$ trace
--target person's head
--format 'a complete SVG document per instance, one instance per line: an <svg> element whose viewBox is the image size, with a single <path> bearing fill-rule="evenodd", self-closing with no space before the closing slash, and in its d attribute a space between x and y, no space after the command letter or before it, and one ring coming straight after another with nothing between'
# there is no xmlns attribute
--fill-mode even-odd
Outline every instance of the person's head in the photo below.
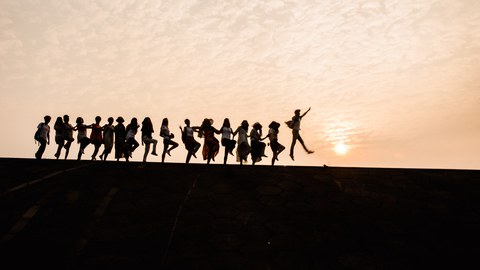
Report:
<svg viewBox="0 0 480 270"><path fill-rule="evenodd" d="M168 118L164 118L162 121L162 126L168 126Z"/></svg>
<svg viewBox="0 0 480 270"><path fill-rule="evenodd" d="M189 119L185 119L184 122L186 125L186 126L190 126L190 120Z"/></svg>
<svg viewBox="0 0 480 270"><path fill-rule="evenodd" d="M278 122L274 121L272 121L269 125L269 126L267 127L272 128L278 131L278 129L280 126L280 124Z"/></svg>
<svg viewBox="0 0 480 270"><path fill-rule="evenodd" d="M137 125L138 124L137 117L136 119L135 117L131 119L131 124L133 125Z"/></svg>
<svg viewBox="0 0 480 270"><path fill-rule="evenodd" d="M118 118L117 116L116 122L121 123L119 124L124 123L124 118L120 116Z"/></svg>
<svg viewBox="0 0 480 270"><path fill-rule="evenodd" d="M83 118L81 117L77 117L76 122L78 124L83 124L84 122Z"/></svg>
<svg viewBox="0 0 480 270"><path fill-rule="evenodd" d="M100 116L96 116L95 119L96 124L99 124L101 120L101 117Z"/></svg>
<svg viewBox="0 0 480 270"><path fill-rule="evenodd" d="M261 130L262 129L262 125L258 122L256 122L255 124L254 122L253 128L257 130Z"/></svg>
<svg viewBox="0 0 480 270"><path fill-rule="evenodd" d="M300 115L300 111L302 110L298 109L294 111L295 115L295 116L299 116Z"/></svg>
<svg viewBox="0 0 480 270"><path fill-rule="evenodd" d="M225 118L222 126L225 127L229 128L230 127L230 123L229 118Z"/></svg>
<svg viewBox="0 0 480 270"><path fill-rule="evenodd" d="M249 124L247 120L243 120L241 124L242 130L243 128L246 132L248 130Z"/></svg>
<svg viewBox="0 0 480 270"><path fill-rule="evenodd" d="M109 117L108 120L108 124L111 125L113 124L114 120L114 118L113 117Z"/></svg>
<svg viewBox="0 0 480 270"><path fill-rule="evenodd" d="M152 123L150 118L149 117L145 117L143 121L142 120L142 125L147 125Z"/></svg>
<svg viewBox="0 0 480 270"><path fill-rule="evenodd" d="M213 119L211 119L205 118L202 123L202 128L211 127L213 123Z"/></svg>
<svg viewBox="0 0 480 270"><path fill-rule="evenodd" d="M276 122L277 121L272 121L269 125L268 127L274 130L278 133L279 131L280 123Z"/></svg>
<svg viewBox="0 0 480 270"><path fill-rule="evenodd" d="M62 125L63 124L62 117L57 117L56 120L55 125Z"/></svg>
<svg viewBox="0 0 480 270"><path fill-rule="evenodd" d="M51 117L49 115L45 115L47 116L44 116L44 120L47 125L50 121L51 119Z"/></svg>
<svg viewBox="0 0 480 270"><path fill-rule="evenodd" d="M64 122L67 123L69 122L69 115L64 115L63 118Z"/></svg>

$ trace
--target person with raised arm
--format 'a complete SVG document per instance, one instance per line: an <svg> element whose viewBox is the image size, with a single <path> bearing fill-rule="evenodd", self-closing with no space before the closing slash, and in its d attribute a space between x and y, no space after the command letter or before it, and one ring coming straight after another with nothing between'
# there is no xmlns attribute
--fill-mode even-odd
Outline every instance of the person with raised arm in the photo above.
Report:
<svg viewBox="0 0 480 270"><path fill-rule="evenodd" d="M306 147L304 142L301 136L300 135L300 123L302 119L311 109L310 106L309 108L305 113L301 114L300 115L301 110L299 109L295 110L294 115L291 121L287 121L287 125L292 129L292 141L290 149L290 156L293 161L294 159L294 148L297 140L300 142L304 149L308 154L311 154L315 152L311 150L310 150Z"/></svg>

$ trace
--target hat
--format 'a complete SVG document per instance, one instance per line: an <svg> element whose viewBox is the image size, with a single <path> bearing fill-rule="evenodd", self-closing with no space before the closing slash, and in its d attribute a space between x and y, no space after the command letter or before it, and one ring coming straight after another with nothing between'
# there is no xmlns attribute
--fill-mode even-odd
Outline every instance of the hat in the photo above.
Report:
<svg viewBox="0 0 480 270"><path fill-rule="evenodd" d="M124 122L123 116L122 118L121 116L117 118L116 121L117 122L121 123Z"/></svg>

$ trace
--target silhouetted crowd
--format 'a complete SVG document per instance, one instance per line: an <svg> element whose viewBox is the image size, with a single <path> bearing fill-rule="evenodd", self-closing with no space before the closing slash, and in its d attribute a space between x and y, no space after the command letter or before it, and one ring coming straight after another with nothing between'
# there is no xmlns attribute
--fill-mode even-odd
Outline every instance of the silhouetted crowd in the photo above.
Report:
<svg viewBox="0 0 480 270"><path fill-rule="evenodd" d="M137 118L132 118L129 124L125 125L125 120L120 116L115 119L116 125L112 116L107 119L107 124L101 125L101 117L97 116L94 123L86 125L82 117L77 117L74 126L70 123L69 115L57 118L53 126L57 148L54 158L59 159L63 149L65 149L64 159L67 159L71 145L75 141L73 132L77 132L76 140L80 147L77 156L77 160L81 160L87 146L93 145L94 149L91 159L96 160L98 154L99 160L107 160L110 153L114 150L114 158L118 161L123 158L127 163L140 144L135 137L140 130L140 143L146 147L143 154L143 162L146 162L149 154L157 156L157 146L158 140L153 137L154 131L153 123L149 117L145 117L140 125ZM200 126L191 126L189 118L184 120L184 127L180 126L181 140L187 150L186 163L190 163L191 157L197 158L196 154L201 148L201 155L208 164L215 159L220 150L220 146L224 147L223 163L226 164L229 155L236 156L236 160L242 165L251 157L252 165L266 157L265 152L267 144L262 141L268 138L272 153L271 166L278 160L278 156L286 147L278 142L280 123L273 121L268 125L268 133L263 137L262 132L263 126L257 122L253 124L249 132L249 123L245 119L234 131L231 127L229 119L225 118L220 129L214 128L212 119L205 118ZM300 120L310 111L310 107L306 112L301 115L299 110L295 110L295 115L285 123L292 131L292 142L290 148L290 157L294 161L294 149L297 139L308 154L314 153L306 147L300 135ZM38 125L34 136L39 145L38 151L34 154L36 159L41 159L47 146L50 142L50 125L51 117L47 115L42 123ZM159 135L163 142L163 150L161 156L162 164L166 157L171 155L171 151L180 145L174 141L175 135L170 131L168 118L163 118ZM203 139L203 145L197 141L197 138ZM214 136L217 134L221 135L220 141ZM100 154L100 149L103 144L103 150ZM90 136L86 133L90 129ZM236 155L233 153L236 148Z"/></svg>

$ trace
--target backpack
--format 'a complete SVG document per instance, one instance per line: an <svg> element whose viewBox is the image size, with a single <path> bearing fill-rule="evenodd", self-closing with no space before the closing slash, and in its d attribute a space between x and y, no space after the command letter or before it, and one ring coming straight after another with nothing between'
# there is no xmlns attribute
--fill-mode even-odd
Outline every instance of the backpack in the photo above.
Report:
<svg viewBox="0 0 480 270"><path fill-rule="evenodd" d="M293 129L293 121L291 120L289 120L285 122L287 126L291 129Z"/></svg>
<svg viewBox="0 0 480 270"><path fill-rule="evenodd" d="M34 135L34 139L37 141L40 141L41 135L41 130L43 129L43 125L45 124L41 123L40 126L40 128L37 128L37 129Z"/></svg>

